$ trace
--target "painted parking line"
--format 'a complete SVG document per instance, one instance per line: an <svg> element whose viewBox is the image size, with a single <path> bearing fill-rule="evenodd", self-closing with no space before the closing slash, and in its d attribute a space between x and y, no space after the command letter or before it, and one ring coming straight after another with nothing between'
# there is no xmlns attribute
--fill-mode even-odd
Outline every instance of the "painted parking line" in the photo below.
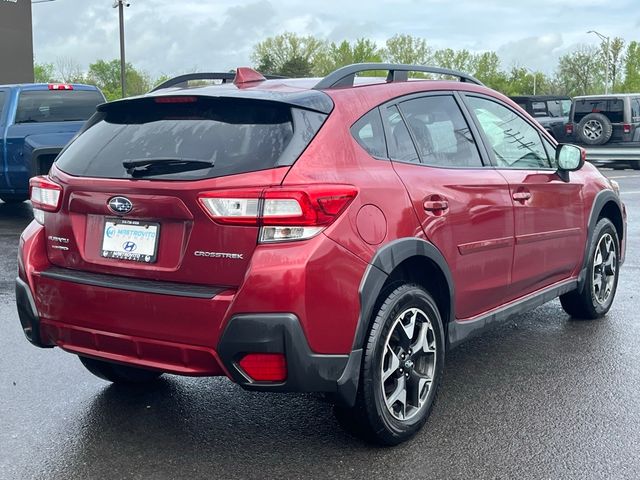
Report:
<svg viewBox="0 0 640 480"><path fill-rule="evenodd" d="M638 194L640 194L640 190L636 190L638 191L631 191L621 192L621 195Z"/></svg>
<svg viewBox="0 0 640 480"><path fill-rule="evenodd" d="M613 176L607 178L613 179L617 179L634 178L640 178L640 174L633 174L635 175L619 176Z"/></svg>

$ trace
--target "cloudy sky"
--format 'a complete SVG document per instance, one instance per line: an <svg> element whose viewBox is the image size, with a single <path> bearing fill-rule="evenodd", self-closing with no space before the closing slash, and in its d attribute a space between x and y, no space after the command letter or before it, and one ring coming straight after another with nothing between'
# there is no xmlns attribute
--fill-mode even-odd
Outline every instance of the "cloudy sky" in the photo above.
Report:
<svg viewBox="0 0 640 480"><path fill-rule="evenodd" d="M587 30L597 30L606 35L623 37L627 40L640 40L640 0L367 0L325 0L321 1L297 0L130 0L131 6L125 10L127 60L154 76L198 70L218 71L250 64L252 46L263 39L286 31L313 35L334 41L351 40L361 37L372 38L382 46L385 40L397 33L425 37L433 48L465 48L475 51L495 50L501 56L505 69L517 64L551 73L558 57L580 44L597 44L597 36L585 34ZM62 58L73 58L84 70L96 59L113 59L119 56L117 10L112 8L113 0L57 0L33 5L35 61L57 63Z"/></svg>

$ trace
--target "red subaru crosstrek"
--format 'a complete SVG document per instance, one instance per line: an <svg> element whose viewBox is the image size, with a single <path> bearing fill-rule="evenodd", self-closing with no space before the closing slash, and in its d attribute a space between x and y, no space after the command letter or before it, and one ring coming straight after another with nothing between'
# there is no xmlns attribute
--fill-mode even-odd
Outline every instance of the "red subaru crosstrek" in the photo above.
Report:
<svg viewBox="0 0 640 480"><path fill-rule="evenodd" d="M625 252L626 214L617 186L584 161L584 151L571 145L559 145L515 103L463 73L428 67L363 63L342 68L322 79L267 79L251 69L239 68L235 75L211 74L178 77L145 96L104 104L57 159L48 175L30 180L35 219L21 235L16 297L20 319L27 338L39 347L57 346L77 355L90 372L111 382L146 382L166 373L196 376L225 375L247 389L278 392L324 392L334 398L339 421L378 443L396 444L412 436L427 420L442 376L446 350L513 315L559 297L566 313L585 320L604 316L612 305ZM221 84L188 88L189 78L222 79ZM417 72L461 80L408 79L408 72ZM362 77L361 73L385 70L388 78Z"/></svg>

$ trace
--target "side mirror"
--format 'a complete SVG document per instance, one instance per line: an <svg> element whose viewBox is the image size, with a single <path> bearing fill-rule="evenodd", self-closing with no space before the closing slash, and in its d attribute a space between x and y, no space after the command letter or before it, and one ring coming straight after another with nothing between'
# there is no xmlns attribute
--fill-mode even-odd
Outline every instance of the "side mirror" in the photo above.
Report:
<svg viewBox="0 0 640 480"><path fill-rule="evenodd" d="M571 144L560 144L556 151L556 159L558 167L558 175L565 181L569 181L569 172L578 170L582 168L586 159L586 150Z"/></svg>

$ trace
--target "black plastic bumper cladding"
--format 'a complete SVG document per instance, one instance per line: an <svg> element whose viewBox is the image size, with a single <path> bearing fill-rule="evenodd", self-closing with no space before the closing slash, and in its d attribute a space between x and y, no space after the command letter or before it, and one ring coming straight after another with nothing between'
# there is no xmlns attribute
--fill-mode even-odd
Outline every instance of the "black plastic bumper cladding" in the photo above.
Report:
<svg viewBox="0 0 640 480"><path fill-rule="evenodd" d="M46 345L42 343L40 332L40 322L32 295L28 285L19 277L16 280L16 300L19 318L22 326L23 331L27 339L35 346L43 348L50 348L55 345Z"/></svg>
<svg viewBox="0 0 640 480"><path fill-rule="evenodd" d="M345 368L349 355L325 355L312 353L297 317L292 314L248 314L234 316L227 325L219 342L217 350L221 360L233 379L244 388L252 390L287 392L318 392L335 393L337 389L337 382ZM255 382L242 371L238 363L246 353L285 353L287 365L287 379L281 383Z"/></svg>

